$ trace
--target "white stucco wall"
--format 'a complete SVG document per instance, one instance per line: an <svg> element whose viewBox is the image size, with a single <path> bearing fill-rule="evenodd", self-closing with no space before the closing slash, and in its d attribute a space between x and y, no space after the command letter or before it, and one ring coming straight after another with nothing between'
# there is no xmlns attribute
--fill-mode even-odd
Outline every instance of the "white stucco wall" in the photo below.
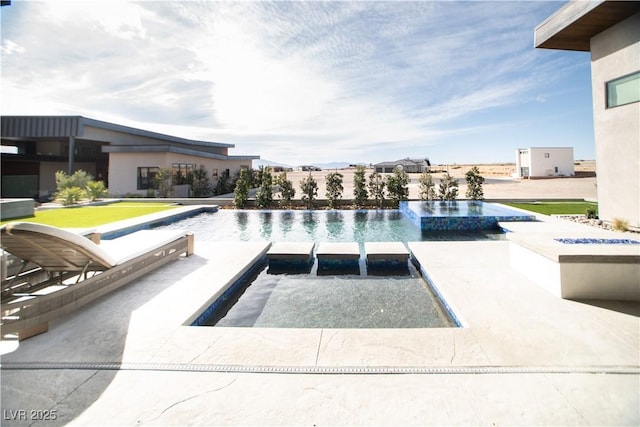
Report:
<svg viewBox="0 0 640 427"><path fill-rule="evenodd" d="M534 177L563 176L571 176L575 174L573 149L572 147L532 147L523 152L524 149L516 150L516 173L522 178L522 167L529 167L529 176Z"/></svg>
<svg viewBox="0 0 640 427"><path fill-rule="evenodd" d="M574 169L573 148L567 147L560 148L554 147L533 147L529 149L530 153L531 175L535 177L556 176L570 176L574 175Z"/></svg>
<svg viewBox="0 0 640 427"><path fill-rule="evenodd" d="M200 165L203 165L211 177L213 169L217 169L219 174L225 169L229 169L231 178L239 171L241 166L251 167L251 160L221 160L171 153L110 153L109 164L109 193L115 195L123 195L127 193L146 195L147 190L137 190L137 175L139 167L149 167L170 168L173 163L186 163L195 164L197 169Z"/></svg>
<svg viewBox="0 0 640 427"><path fill-rule="evenodd" d="M606 82L640 70L640 13L631 17L591 38L591 64L597 173L599 216L606 221L611 221L615 218L626 219L630 226L640 228L640 102L606 109Z"/></svg>

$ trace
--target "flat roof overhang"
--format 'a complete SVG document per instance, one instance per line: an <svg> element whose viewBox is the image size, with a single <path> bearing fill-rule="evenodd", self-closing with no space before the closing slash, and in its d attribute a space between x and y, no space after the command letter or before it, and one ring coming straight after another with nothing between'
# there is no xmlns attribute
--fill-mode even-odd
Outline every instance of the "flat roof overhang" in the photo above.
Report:
<svg viewBox="0 0 640 427"><path fill-rule="evenodd" d="M159 133L92 119L81 116L2 116L0 122L0 135L4 138L21 138L25 139L42 138L48 139L60 137L74 137L89 140L96 140L85 132L86 128L94 128L151 139L161 142L180 144L199 147L235 148L234 144L194 140Z"/></svg>
<svg viewBox="0 0 640 427"><path fill-rule="evenodd" d="M254 156L250 155L246 156L231 156L208 152L206 151L196 150L168 145L102 145L102 153L174 153L221 160L248 160L259 159L261 156Z"/></svg>
<svg viewBox="0 0 640 427"><path fill-rule="evenodd" d="M640 11L640 1L577 1L573 0L569 2L542 23L536 27L534 34L534 44L536 48L541 48L590 52L590 40L594 36Z"/></svg>

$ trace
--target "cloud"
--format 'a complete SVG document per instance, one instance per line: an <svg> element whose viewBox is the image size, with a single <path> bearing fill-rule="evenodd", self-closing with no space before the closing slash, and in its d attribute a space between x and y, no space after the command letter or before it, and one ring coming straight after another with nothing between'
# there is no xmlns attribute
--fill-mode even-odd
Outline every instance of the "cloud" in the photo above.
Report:
<svg viewBox="0 0 640 427"><path fill-rule="evenodd" d="M106 1L18 3L3 9L2 57L2 114L79 114L159 131L172 130L186 137L235 143L239 153L258 154L276 161L296 158L303 162L354 158L369 152L379 160L444 142L451 137L496 126L504 119L496 116L482 126L463 122L476 115L525 103L547 90L541 88L558 79L558 69L570 69L576 65L559 55L542 58L530 45L534 27L558 7L547 3L529 2L177 2Z"/></svg>

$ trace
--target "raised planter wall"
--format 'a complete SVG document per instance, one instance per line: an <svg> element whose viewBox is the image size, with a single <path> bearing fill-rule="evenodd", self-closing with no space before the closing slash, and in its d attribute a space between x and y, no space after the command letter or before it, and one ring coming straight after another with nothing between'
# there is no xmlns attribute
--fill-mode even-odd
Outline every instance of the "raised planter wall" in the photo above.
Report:
<svg viewBox="0 0 640 427"><path fill-rule="evenodd" d="M0 199L0 220L3 220L33 216L34 214L35 201L32 199Z"/></svg>

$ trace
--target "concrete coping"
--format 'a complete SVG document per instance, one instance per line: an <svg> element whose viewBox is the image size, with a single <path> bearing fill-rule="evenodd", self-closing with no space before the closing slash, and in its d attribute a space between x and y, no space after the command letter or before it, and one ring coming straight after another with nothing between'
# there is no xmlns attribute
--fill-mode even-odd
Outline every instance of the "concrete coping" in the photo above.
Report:
<svg viewBox="0 0 640 427"><path fill-rule="evenodd" d="M316 253L316 255L319 260L324 259L359 259L360 255L359 245L355 242L324 242L319 244Z"/></svg>
<svg viewBox="0 0 640 427"><path fill-rule="evenodd" d="M390 259L407 260L409 256L409 251L402 242L365 242L364 246L367 260L370 261L384 259Z"/></svg>
<svg viewBox="0 0 640 427"><path fill-rule="evenodd" d="M508 233L506 238L510 241L522 247L533 251L555 262L568 263L606 263L629 264L640 264L640 246L636 245L618 244L601 244L597 243L583 244L567 244L559 242L553 239L567 237L575 237L545 233ZM603 238L602 234L595 234L595 236L583 235L580 237L589 238Z"/></svg>
<svg viewBox="0 0 640 427"><path fill-rule="evenodd" d="M315 244L314 242L274 242L266 254L268 259L273 260L307 260L311 258Z"/></svg>

